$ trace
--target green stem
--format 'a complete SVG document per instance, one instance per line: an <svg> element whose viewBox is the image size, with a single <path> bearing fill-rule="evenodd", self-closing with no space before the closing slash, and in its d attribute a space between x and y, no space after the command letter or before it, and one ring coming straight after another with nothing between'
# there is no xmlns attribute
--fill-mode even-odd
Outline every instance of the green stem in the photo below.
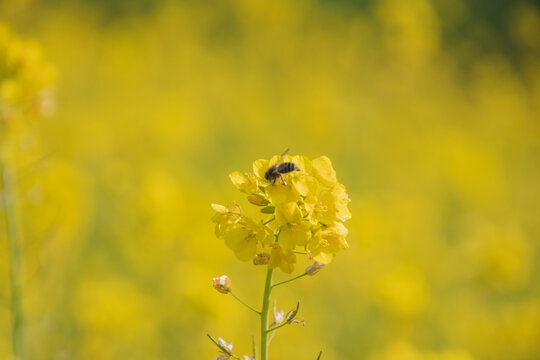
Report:
<svg viewBox="0 0 540 360"><path fill-rule="evenodd" d="M268 320L269 310L270 296L272 288L271 283L272 282L273 270L269 268L267 271L263 300L261 315L261 360L268 360L268 335L267 331L268 327Z"/></svg>
<svg viewBox="0 0 540 360"><path fill-rule="evenodd" d="M322 349L319 353L318 358L317 356L317 360L320 360L322 353Z"/></svg>
<svg viewBox="0 0 540 360"><path fill-rule="evenodd" d="M275 220L275 217L273 217L263 223L263 225L266 225L271 222Z"/></svg>
<svg viewBox="0 0 540 360"><path fill-rule="evenodd" d="M260 315L262 313L260 312L249 305L243 301L236 295L231 291L229 291L230 294L242 304L251 310Z"/></svg>
<svg viewBox="0 0 540 360"><path fill-rule="evenodd" d="M13 178L1 163L0 165L2 186L3 192L3 200L2 205L4 209L7 235L9 243L10 261L10 280L11 302L12 332L12 348L14 359L19 360L23 359L22 352L23 343L22 324L21 287L20 283L21 259L19 244L19 235L17 231L15 207L13 198L14 198Z"/></svg>
<svg viewBox="0 0 540 360"><path fill-rule="evenodd" d="M295 280L307 275L306 271L305 273L302 274L293 278L276 283L271 285L272 288L278 286Z"/></svg>

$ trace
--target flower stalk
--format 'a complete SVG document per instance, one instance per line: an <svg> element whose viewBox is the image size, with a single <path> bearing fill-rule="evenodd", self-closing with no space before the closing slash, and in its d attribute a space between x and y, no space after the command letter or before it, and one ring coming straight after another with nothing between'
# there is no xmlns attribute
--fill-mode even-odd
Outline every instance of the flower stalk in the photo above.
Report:
<svg viewBox="0 0 540 360"><path fill-rule="evenodd" d="M260 315L262 313L251 306L246 303L242 300L236 295L231 291L228 292L237 300L242 304L254 312Z"/></svg>
<svg viewBox="0 0 540 360"><path fill-rule="evenodd" d="M297 276L290 279L285 280L271 285L272 289L273 288L277 286L282 285L289 282L296 280L305 276L308 275L307 272L305 272L302 274Z"/></svg>
<svg viewBox="0 0 540 360"><path fill-rule="evenodd" d="M270 298L272 287L271 283L273 275L273 269L269 268L267 271L263 299L261 317L261 360L268 360L268 320L269 310Z"/></svg>
<svg viewBox="0 0 540 360"><path fill-rule="evenodd" d="M259 358L253 338L253 356L244 355L244 360L269 360L269 344L279 328L294 323L304 326L304 318L296 318L299 308L299 304L285 315L283 311L276 311L274 305L273 320L269 321L270 299L273 288L307 276L314 276L340 252L348 248L347 238L348 230L343 223L352 216L348 209L349 198L344 185L338 182L335 171L329 158L322 156L313 160L301 155L291 156L285 152L280 156L276 155L270 159L258 159L253 164L251 173L235 171L229 174L229 178L239 191L246 195L250 204L259 207L259 218L253 218L245 213L236 201L228 205L210 204L215 212L211 220L215 225L215 233L235 255L241 261L250 261L256 266L267 266L261 310L259 311L247 304L233 293L230 279L225 275L213 279L215 289L223 294L230 293L241 303L260 316L260 347ZM293 274L299 255L313 262L301 274L285 280L273 283L273 272L278 269L287 274ZM216 342L222 353L213 360L225 360L232 357L232 344L227 344L221 338ZM280 181L274 181L276 173Z"/></svg>

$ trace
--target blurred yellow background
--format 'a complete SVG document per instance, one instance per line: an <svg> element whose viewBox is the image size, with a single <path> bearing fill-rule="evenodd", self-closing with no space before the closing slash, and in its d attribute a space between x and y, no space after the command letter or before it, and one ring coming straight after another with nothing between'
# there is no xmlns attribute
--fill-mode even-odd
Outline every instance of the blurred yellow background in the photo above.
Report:
<svg viewBox="0 0 540 360"><path fill-rule="evenodd" d="M324 359L413 360L540 359L540 270L538 262L540 223L540 10L534 3L449 0L291 1L129 1L5 0L0 3L0 19L18 35L35 41L48 68L57 99L47 100L44 117L21 122L7 137L4 151L14 162L18 177L16 199L22 235L22 284L25 351L28 359L212 359L217 353L206 332L233 342L239 353L250 353L252 334L258 334L256 317L230 297L215 292L210 278L228 273L237 294L258 307L262 294L265 269L240 262L213 233L211 202L225 204L242 197L227 178L230 171L248 171L255 158L268 158L290 147L292 154L330 157L351 198L350 246L319 274L276 290L279 308L289 309L301 298L306 327L287 327L271 342L272 359L314 359L321 348ZM0 359L10 358L9 255L4 221L0 229Z"/></svg>

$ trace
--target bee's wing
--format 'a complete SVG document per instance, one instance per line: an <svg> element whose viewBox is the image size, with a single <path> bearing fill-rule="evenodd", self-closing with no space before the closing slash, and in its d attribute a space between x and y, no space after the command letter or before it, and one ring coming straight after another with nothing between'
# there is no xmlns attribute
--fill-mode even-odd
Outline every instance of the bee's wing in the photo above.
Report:
<svg viewBox="0 0 540 360"><path fill-rule="evenodd" d="M270 164L272 164L272 166L277 166L283 162L283 159L285 155L289 152L289 148L288 148L275 160L275 162L272 160L276 158L276 156L273 156L270 160Z"/></svg>
<svg viewBox="0 0 540 360"><path fill-rule="evenodd" d="M276 165L282 163L283 161L284 156L288 153L290 149L288 147L281 155L278 160L276 164Z"/></svg>

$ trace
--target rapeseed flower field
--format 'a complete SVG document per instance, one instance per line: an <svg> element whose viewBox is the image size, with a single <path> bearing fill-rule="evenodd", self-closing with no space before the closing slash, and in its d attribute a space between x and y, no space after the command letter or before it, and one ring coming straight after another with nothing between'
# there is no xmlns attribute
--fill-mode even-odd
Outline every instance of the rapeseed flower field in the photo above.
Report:
<svg viewBox="0 0 540 360"><path fill-rule="evenodd" d="M257 321L232 297L215 291L211 280L226 273L246 304L259 304L267 267L275 268L275 281L285 281L317 262L325 267L274 291L282 304L294 304L301 298L305 326L284 326L272 339L270 359L313 359L323 350L321 359L412 360L532 360L540 357L540 269L538 264L540 229L540 8L533 2L410 0L193 1L5 0L0 3L0 159L2 171L0 221L0 359L214 359L217 348L205 335L212 331L239 354L251 354L251 336L259 334ZM287 159L303 170L286 175L265 191L265 172L288 147ZM286 241L275 246L267 235L281 226ZM319 229L315 238L307 233L302 220ZM254 222L234 223L239 211ZM274 318L283 321L284 314L276 311Z"/></svg>

